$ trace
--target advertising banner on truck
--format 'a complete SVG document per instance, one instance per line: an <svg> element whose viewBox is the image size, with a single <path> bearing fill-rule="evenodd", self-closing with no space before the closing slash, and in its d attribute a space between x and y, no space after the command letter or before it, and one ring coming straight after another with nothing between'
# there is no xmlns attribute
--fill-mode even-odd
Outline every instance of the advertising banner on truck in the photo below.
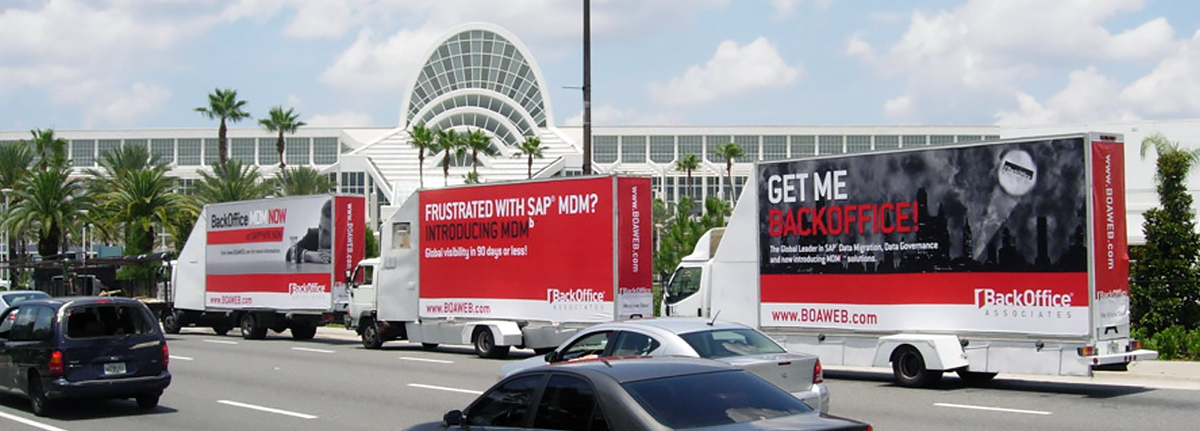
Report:
<svg viewBox="0 0 1200 431"><path fill-rule="evenodd" d="M603 321L614 319L617 305L626 310L649 310L651 306L643 293L650 287L649 228L649 179L632 179L618 183L615 176L425 190L419 193L420 315L424 317L523 318L536 315L540 320L565 321ZM619 185L631 195L617 194Z"/></svg>
<svg viewBox="0 0 1200 431"><path fill-rule="evenodd" d="M216 204L206 207L207 229L205 300L209 308L262 308L300 310L332 310L336 303L347 301L344 281L335 285L335 268L347 267L345 261L356 262L363 257L362 243L363 235L363 199L359 197L308 196Z"/></svg>
<svg viewBox="0 0 1200 431"><path fill-rule="evenodd" d="M761 307L760 318L764 326L822 327L864 330L1002 331L1059 336L1083 336L1089 334L1089 261L1108 254L1090 254L1089 199L1093 194L1087 169L1105 169L1102 164L1090 163L1093 143L1077 138L937 148L759 164L757 168ZM1119 158L1123 153L1118 142L1104 157Z"/></svg>

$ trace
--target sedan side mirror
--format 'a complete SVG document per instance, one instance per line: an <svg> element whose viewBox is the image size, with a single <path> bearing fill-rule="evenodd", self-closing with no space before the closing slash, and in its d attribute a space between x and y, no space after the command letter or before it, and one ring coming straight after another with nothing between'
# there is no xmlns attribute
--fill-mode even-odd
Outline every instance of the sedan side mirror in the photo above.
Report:
<svg viewBox="0 0 1200 431"><path fill-rule="evenodd" d="M463 413L459 410L453 410L446 413L443 418L443 424L448 427L461 425L463 421Z"/></svg>
<svg viewBox="0 0 1200 431"><path fill-rule="evenodd" d="M553 363L561 361L558 351L551 351L544 356L544 360L548 363Z"/></svg>

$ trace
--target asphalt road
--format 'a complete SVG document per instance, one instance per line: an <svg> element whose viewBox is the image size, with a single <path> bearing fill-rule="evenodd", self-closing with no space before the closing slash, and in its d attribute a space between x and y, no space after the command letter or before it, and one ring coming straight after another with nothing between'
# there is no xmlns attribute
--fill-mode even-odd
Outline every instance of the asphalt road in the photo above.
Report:
<svg viewBox="0 0 1200 431"><path fill-rule="evenodd" d="M26 400L0 396L0 430L127 431L131 429L304 431L309 430L398 430L418 422L439 420L445 411L464 407L496 380L502 361L477 359L469 348L454 347L425 352L417 345L400 342L387 343L381 351L364 350L354 338L322 336L311 342L294 342L285 334L270 334L268 340L248 341L232 335L221 337L199 330L187 330L184 334L169 336L174 380L156 410L140 411L132 401L106 401L71 404L56 418L37 418L29 412ZM951 375L934 389L895 388L886 372L837 370L826 373L832 396L831 413L868 421L879 430L1016 430L1045 429L1068 430L1191 429L1200 421L1200 390L1161 389L1143 385L1096 384L1085 381L1033 381L1000 377L987 388L968 388ZM533 355L531 351L514 351L514 359Z"/></svg>

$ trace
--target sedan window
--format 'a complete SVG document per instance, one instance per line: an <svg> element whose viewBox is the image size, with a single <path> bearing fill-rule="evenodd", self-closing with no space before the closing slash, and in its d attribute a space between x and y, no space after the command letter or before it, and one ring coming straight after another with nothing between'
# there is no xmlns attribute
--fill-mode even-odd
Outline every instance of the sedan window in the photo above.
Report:
<svg viewBox="0 0 1200 431"><path fill-rule="evenodd" d="M686 375L630 382L622 385L652 417L664 425L676 429L706 427L762 420L810 412L811 408L785 391L744 370Z"/></svg>
<svg viewBox="0 0 1200 431"><path fill-rule="evenodd" d="M601 413L591 386L584 380L576 377L561 375L554 375L549 380L538 405L534 420L534 428L550 430L583 431L605 431L609 430L608 424Z"/></svg>
<svg viewBox="0 0 1200 431"><path fill-rule="evenodd" d="M83 338L113 336L136 334L148 334L153 332L152 324L147 315L137 308L125 305L106 304L108 305L86 305L72 308L66 314L66 328L67 337L74 339Z"/></svg>
<svg viewBox="0 0 1200 431"><path fill-rule="evenodd" d="M533 374L512 379L494 388L479 398L466 412L467 423L471 425L520 428L525 426L536 389L543 378L543 374Z"/></svg>
<svg viewBox="0 0 1200 431"><path fill-rule="evenodd" d="M624 357L625 356L647 356L662 344L657 340L647 335L635 332L624 331L619 334L612 356Z"/></svg>
<svg viewBox="0 0 1200 431"><path fill-rule="evenodd" d="M578 339L563 350L560 356L561 361L598 356L603 354L612 333L609 331L604 331L586 335Z"/></svg>
<svg viewBox="0 0 1200 431"><path fill-rule="evenodd" d="M722 358L726 357L786 353L786 349L780 346L764 334L752 329L744 328L742 329L723 329L688 333L679 335L703 358Z"/></svg>

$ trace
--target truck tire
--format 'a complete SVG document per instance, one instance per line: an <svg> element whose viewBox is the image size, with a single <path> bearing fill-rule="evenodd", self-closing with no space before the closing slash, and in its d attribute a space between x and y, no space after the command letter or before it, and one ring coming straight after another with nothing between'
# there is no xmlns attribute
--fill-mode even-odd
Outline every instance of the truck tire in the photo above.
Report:
<svg viewBox="0 0 1200 431"><path fill-rule="evenodd" d="M172 311L165 313L162 320L162 326L165 333L172 334L180 334L182 327L180 321L179 311L172 310Z"/></svg>
<svg viewBox="0 0 1200 431"><path fill-rule="evenodd" d="M314 338L317 331L317 326L311 322L302 322L294 322L290 328L293 339L302 341L311 340Z"/></svg>
<svg viewBox="0 0 1200 431"><path fill-rule="evenodd" d="M968 386L981 386L987 384L998 374L993 372L976 372L968 371L964 369L961 369L956 371L961 380Z"/></svg>
<svg viewBox="0 0 1200 431"><path fill-rule="evenodd" d="M232 328L232 326L228 324L215 324L212 328L217 335L221 336L225 336Z"/></svg>
<svg viewBox="0 0 1200 431"><path fill-rule="evenodd" d="M373 350L382 348L383 340L381 336L381 333L376 322L374 321L369 321L362 329L361 337L364 348Z"/></svg>
<svg viewBox="0 0 1200 431"><path fill-rule="evenodd" d="M480 327L474 331L474 347L478 356L482 358L503 358L507 356L510 346L497 346L492 333L487 327Z"/></svg>
<svg viewBox="0 0 1200 431"><path fill-rule="evenodd" d="M259 324L259 323L252 313L246 313L242 315L240 322L240 326L242 333L244 339L265 339L268 328Z"/></svg>
<svg viewBox="0 0 1200 431"><path fill-rule="evenodd" d="M898 348L892 353L892 360L894 379L898 385L906 387L929 387L939 382L943 374L943 370L930 370L926 368L925 362L920 352L912 346L906 345Z"/></svg>

